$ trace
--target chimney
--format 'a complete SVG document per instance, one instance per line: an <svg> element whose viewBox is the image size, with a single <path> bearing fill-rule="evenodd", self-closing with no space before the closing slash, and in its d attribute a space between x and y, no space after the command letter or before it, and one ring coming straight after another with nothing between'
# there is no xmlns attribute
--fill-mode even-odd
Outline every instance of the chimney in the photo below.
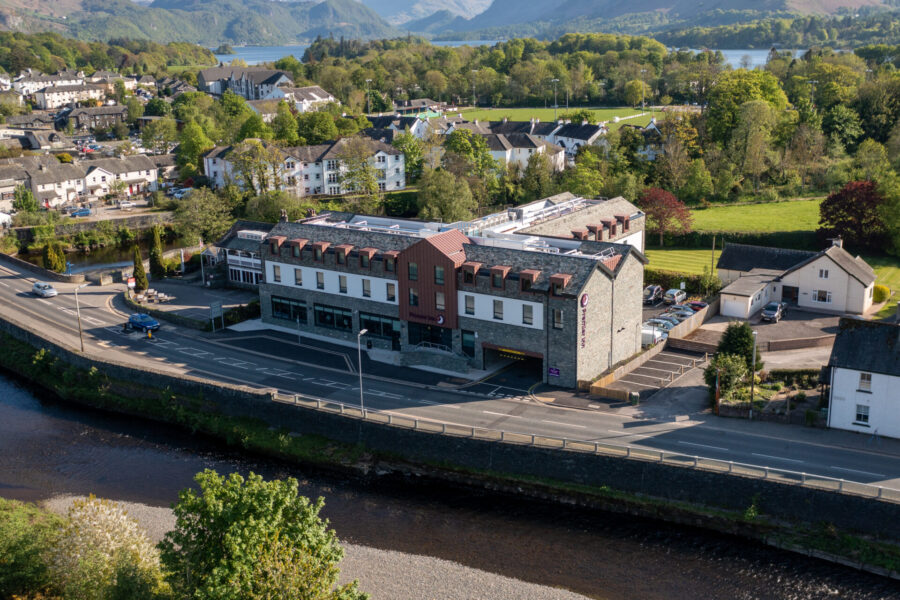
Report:
<svg viewBox="0 0 900 600"><path fill-rule="evenodd" d="M573 238L580 240L588 240L588 232L583 229L577 229L571 231Z"/></svg>
<svg viewBox="0 0 900 600"><path fill-rule="evenodd" d="M839 235L834 238L829 239L831 240L832 246L835 246L839 248L843 248L843 243L842 239L840 235Z"/></svg>

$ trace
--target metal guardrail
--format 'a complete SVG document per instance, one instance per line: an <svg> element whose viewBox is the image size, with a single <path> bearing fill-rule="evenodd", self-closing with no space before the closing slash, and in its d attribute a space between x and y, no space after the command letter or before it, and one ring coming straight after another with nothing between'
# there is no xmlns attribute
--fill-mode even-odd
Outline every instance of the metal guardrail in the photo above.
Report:
<svg viewBox="0 0 900 600"><path fill-rule="evenodd" d="M650 462L746 477L769 480L788 485L795 485L839 493L859 496L900 504L900 490L813 474L731 461L727 461L677 453L631 446L501 430L445 423L433 420L403 416L375 409L362 410L357 406L305 396L299 394L291 395L274 394L275 401L339 414L352 418L361 418L372 422L437 434L465 437L481 440L565 450Z"/></svg>

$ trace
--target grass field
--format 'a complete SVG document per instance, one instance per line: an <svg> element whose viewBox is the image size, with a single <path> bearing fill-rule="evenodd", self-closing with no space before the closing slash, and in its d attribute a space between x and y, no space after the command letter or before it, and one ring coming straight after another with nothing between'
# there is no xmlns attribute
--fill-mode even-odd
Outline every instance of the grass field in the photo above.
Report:
<svg viewBox="0 0 900 600"><path fill-rule="evenodd" d="M706 209L693 210L693 230L700 231L769 232L782 231L813 231L818 227L820 199L812 199L786 202L732 206L717 206Z"/></svg>
<svg viewBox="0 0 900 600"><path fill-rule="evenodd" d="M535 118L545 122L554 120L554 108L501 108L499 109L471 109L463 110L462 114L469 120L501 120L505 117L513 121L525 121ZM591 109L599 121L611 121L615 116L623 117L641 114L640 110L626 107L614 108ZM630 119L624 122L645 125L649 122L649 114L639 119ZM561 117L567 110L561 107L557 112L557 117ZM571 108L569 112L582 109Z"/></svg>
<svg viewBox="0 0 900 600"><path fill-rule="evenodd" d="M704 266L710 266L711 249L702 250L698 249L647 249L645 253L650 262L649 267L655 269L691 274L702 274ZM717 249L715 255L715 262L720 257L721 250Z"/></svg>

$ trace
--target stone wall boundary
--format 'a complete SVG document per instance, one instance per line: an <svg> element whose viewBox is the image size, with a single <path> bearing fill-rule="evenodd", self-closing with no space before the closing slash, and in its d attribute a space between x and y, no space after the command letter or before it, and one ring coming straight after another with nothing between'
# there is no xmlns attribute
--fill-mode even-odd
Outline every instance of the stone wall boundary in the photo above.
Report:
<svg viewBox="0 0 900 600"><path fill-rule="evenodd" d="M641 353L623 365L615 369L611 372L601 377L590 384L590 391L591 395L602 395L596 390L604 390L612 383L651 360L665 349L666 343L657 343L657 344ZM628 399L626 394L623 400Z"/></svg>
<svg viewBox="0 0 900 600"><path fill-rule="evenodd" d="M202 399L202 410L234 417L253 416L278 429L325 437L346 444L359 444L375 452L402 457L411 462L493 473L502 478L526 477L596 487L601 486L671 502L688 502L698 505L744 511L753 505L760 514L809 523L829 522L842 529L900 541L900 491L782 470L645 449L460 426L372 411L361 412L358 408L304 396L280 396L273 390L222 383L94 358L53 342L4 315L0 318L0 330L34 347L45 349L60 359L82 369L96 368L115 381L139 381L143 386L169 390L178 403L182 394ZM186 399L182 405L185 410L199 410Z"/></svg>
<svg viewBox="0 0 900 600"><path fill-rule="evenodd" d="M835 334L821 336L805 338L798 338L779 340L772 340L768 342L768 351L771 352L807 348L831 346L834 342Z"/></svg>
<svg viewBox="0 0 900 600"><path fill-rule="evenodd" d="M0 261L6 262L12 265L18 270L25 270L37 276L42 279L52 281L63 283L82 283L86 281L85 275L81 273L69 275L57 273L33 264L8 254L0 253Z"/></svg>

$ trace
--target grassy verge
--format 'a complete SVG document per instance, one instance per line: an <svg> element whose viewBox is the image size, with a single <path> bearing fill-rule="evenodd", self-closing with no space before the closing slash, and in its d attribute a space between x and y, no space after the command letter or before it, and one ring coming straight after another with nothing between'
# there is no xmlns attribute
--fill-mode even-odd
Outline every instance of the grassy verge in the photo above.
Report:
<svg viewBox="0 0 900 600"><path fill-rule="evenodd" d="M711 248L705 249L648 249L645 253L650 262L649 266L654 269L677 272L693 275L699 275L703 273L703 268L710 266L712 253ZM721 254L721 250L717 249L712 263L714 267Z"/></svg>
<svg viewBox="0 0 900 600"><path fill-rule="evenodd" d="M732 206L714 206L710 208L692 210L693 222L693 230L700 231L755 232L798 231L813 231L818 227L820 198L794 201Z"/></svg>

